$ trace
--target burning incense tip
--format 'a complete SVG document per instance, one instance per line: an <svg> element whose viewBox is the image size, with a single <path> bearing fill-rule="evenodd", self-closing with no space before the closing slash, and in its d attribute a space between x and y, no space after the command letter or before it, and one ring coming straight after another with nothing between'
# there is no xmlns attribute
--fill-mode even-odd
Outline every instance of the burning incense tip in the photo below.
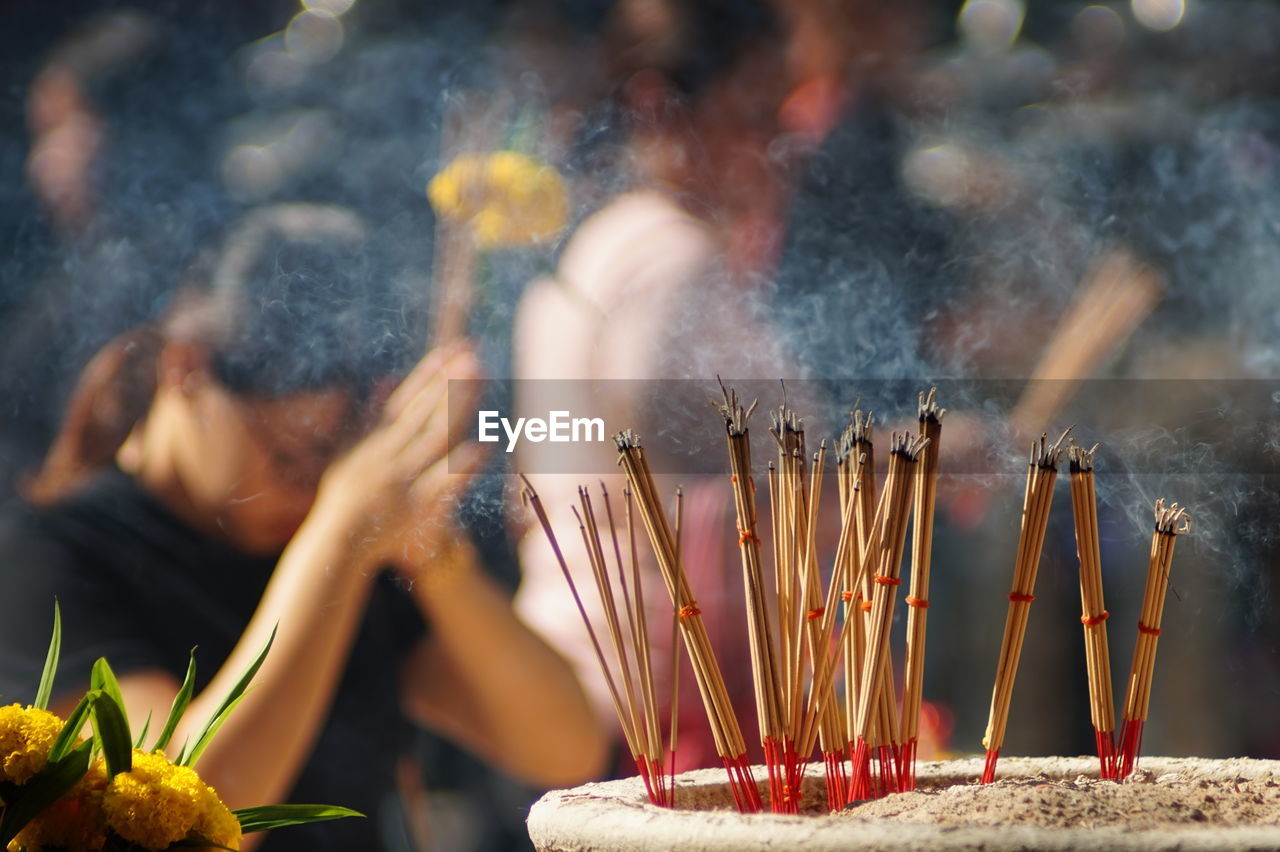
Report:
<svg viewBox="0 0 1280 852"><path fill-rule="evenodd" d="M1056 471L1064 452L1063 445L1071 431L1075 428L1074 424L1064 431L1057 441L1052 444L1048 444L1048 434L1043 432L1038 442L1032 442L1029 464L1047 470Z"/></svg>
<svg viewBox="0 0 1280 852"><path fill-rule="evenodd" d="M738 437L747 434L747 422L755 410L758 404L758 399L752 401L751 405L744 409L740 402L736 391L726 386L718 375L717 379L722 391L722 400L711 399L710 403L715 407L726 421L726 430L730 436Z"/></svg>
<svg viewBox="0 0 1280 852"><path fill-rule="evenodd" d="M634 430L628 429L618 433L614 437L614 441L617 448L620 452L632 449L642 449L639 435Z"/></svg>
<svg viewBox="0 0 1280 852"><path fill-rule="evenodd" d="M1174 535L1191 533L1192 521L1185 508L1180 507L1176 502L1166 507L1165 500L1161 498L1155 502L1155 527L1158 532Z"/></svg>
<svg viewBox="0 0 1280 852"><path fill-rule="evenodd" d="M916 461L929 443L929 439L919 435L913 435L907 432L894 432L891 437L890 444L890 453L905 456L911 461Z"/></svg>
<svg viewBox="0 0 1280 852"><path fill-rule="evenodd" d="M1090 448L1086 450L1072 440L1067 452L1070 472L1075 473L1086 473L1094 470L1094 456L1100 444L1096 443Z"/></svg>
<svg viewBox="0 0 1280 852"><path fill-rule="evenodd" d="M921 423L929 422L940 423L947 410L939 408L936 401L937 387L932 387L927 394L923 391L919 392L918 413L918 418Z"/></svg>

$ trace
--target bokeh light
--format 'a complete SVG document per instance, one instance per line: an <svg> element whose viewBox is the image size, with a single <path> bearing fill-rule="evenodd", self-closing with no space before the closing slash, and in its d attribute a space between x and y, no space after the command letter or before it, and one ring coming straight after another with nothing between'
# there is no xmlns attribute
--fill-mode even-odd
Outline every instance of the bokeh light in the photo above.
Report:
<svg viewBox="0 0 1280 852"><path fill-rule="evenodd" d="M903 177L906 184L915 194L935 205L942 207L950 206L961 202L969 192L972 176L972 165L965 151L954 143L946 143L928 147L916 148L906 156L903 166Z"/></svg>
<svg viewBox="0 0 1280 852"><path fill-rule="evenodd" d="M301 62L313 65L325 62L333 58L341 49L344 39L344 29L342 23L333 15L326 12L308 10L299 13L291 20L284 32L285 46L290 55Z"/></svg>
<svg viewBox="0 0 1280 852"><path fill-rule="evenodd" d="M1179 25L1185 16L1187 5L1185 0L1131 0L1132 13L1139 23L1150 29L1158 31L1168 31Z"/></svg>
<svg viewBox="0 0 1280 852"><path fill-rule="evenodd" d="M1021 29L1025 14L1025 8L1021 0L967 0L959 12L958 27L966 43L983 51L996 52L1008 49L1015 41Z"/></svg>
<svg viewBox="0 0 1280 852"><path fill-rule="evenodd" d="M1083 9L1072 19L1071 28L1073 37L1079 46L1087 51L1096 52L1106 52L1116 49L1123 43L1126 33L1125 21L1115 10L1107 6L1093 5Z"/></svg>
<svg viewBox="0 0 1280 852"><path fill-rule="evenodd" d="M336 17L344 14L354 6L355 0L303 0L303 5L305 9L328 14Z"/></svg>

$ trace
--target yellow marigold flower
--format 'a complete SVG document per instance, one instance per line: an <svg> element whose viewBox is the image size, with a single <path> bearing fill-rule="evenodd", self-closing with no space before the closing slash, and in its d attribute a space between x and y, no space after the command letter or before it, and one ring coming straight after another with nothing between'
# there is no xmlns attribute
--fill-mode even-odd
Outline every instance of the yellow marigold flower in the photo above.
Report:
<svg viewBox="0 0 1280 852"><path fill-rule="evenodd" d="M513 151L497 151L485 157L474 154L464 154L457 157L428 183L427 194L438 215L447 220L469 225L477 245L488 248L536 243L552 237L564 226L568 210L567 193L563 180L553 168L521 153Z"/></svg>
<svg viewBox="0 0 1280 852"><path fill-rule="evenodd" d="M102 848L106 841L106 825L102 802L108 781L103 763L98 760L71 790L33 820L17 836L9 848L37 852L50 848L71 852L93 852Z"/></svg>
<svg viewBox="0 0 1280 852"><path fill-rule="evenodd" d="M439 215L452 221L468 221L483 207L485 191L485 159L480 154L461 154L429 182L427 191L430 202Z"/></svg>
<svg viewBox="0 0 1280 852"><path fill-rule="evenodd" d="M134 749L132 771L118 774L111 779L103 797L103 806L109 828L124 839L150 850L162 850L189 835L202 814L206 786L191 767L173 765L162 753L149 753Z"/></svg>
<svg viewBox="0 0 1280 852"><path fill-rule="evenodd" d="M18 704L0 707L0 780L22 785L45 766L52 745L65 722L52 713L32 707L24 708Z"/></svg>
<svg viewBox="0 0 1280 852"><path fill-rule="evenodd" d="M239 849L242 834L239 822L222 801L212 787L205 785L201 798L201 812L191 832L198 836L221 846L233 849Z"/></svg>

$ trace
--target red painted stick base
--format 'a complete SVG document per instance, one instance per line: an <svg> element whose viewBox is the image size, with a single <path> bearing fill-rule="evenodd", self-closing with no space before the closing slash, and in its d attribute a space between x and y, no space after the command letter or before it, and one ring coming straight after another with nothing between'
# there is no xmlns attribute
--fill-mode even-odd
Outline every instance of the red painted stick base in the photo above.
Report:
<svg viewBox="0 0 1280 852"><path fill-rule="evenodd" d="M988 749L986 753L986 760L982 777L981 783L986 784L992 783L995 778L995 771L999 756L999 749Z"/></svg>
<svg viewBox="0 0 1280 852"><path fill-rule="evenodd" d="M1122 730L1120 751L1115 779L1120 780L1130 776L1136 767L1141 748L1145 720L1139 720L1125 719Z"/></svg>
<svg viewBox="0 0 1280 852"><path fill-rule="evenodd" d="M757 813L763 810L763 803L746 754L745 753L734 758L723 757L725 768L729 775L731 791L738 810L742 813Z"/></svg>

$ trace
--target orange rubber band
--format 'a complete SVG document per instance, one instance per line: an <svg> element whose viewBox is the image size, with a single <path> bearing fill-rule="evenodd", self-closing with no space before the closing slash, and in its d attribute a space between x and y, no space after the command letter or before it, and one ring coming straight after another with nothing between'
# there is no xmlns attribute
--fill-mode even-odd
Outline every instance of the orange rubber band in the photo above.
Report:
<svg viewBox="0 0 1280 852"><path fill-rule="evenodd" d="M862 610L866 612L870 612L873 607L873 602L871 601L864 600L859 602L859 605Z"/></svg>
<svg viewBox="0 0 1280 852"><path fill-rule="evenodd" d="M677 615L680 619L684 619L701 614L701 610L698 608L696 600L695 601L683 606L678 610Z"/></svg>
<svg viewBox="0 0 1280 852"><path fill-rule="evenodd" d="M904 599L907 605L923 609L927 609L931 603L926 599L922 599L911 596L908 596Z"/></svg>
<svg viewBox="0 0 1280 852"><path fill-rule="evenodd" d="M825 611L825 607L821 607L808 611L807 616L807 620L815 620L821 618Z"/></svg>
<svg viewBox="0 0 1280 852"><path fill-rule="evenodd" d="M844 590L841 594L842 601L849 602L853 600L855 596L854 592L850 590Z"/></svg>
<svg viewBox="0 0 1280 852"><path fill-rule="evenodd" d="M754 533L749 530L745 530L740 527L738 528L739 538L738 542L740 546L749 541L753 541L759 544L760 540Z"/></svg>
<svg viewBox="0 0 1280 852"><path fill-rule="evenodd" d="M898 586L902 584L902 579L883 575L876 575L873 579L878 584L890 586Z"/></svg>
<svg viewBox="0 0 1280 852"><path fill-rule="evenodd" d="M1008 599L1012 602L1025 602L1030 603L1036 599L1035 595L1031 594L1024 594L1016 592L1009 592Z"/></svg>
<svg viewBox="0 0 1280 852"><path fill-rule="evenodd" d="M1098 615L1090 617L1090 616L1081 615L1081 623L1086 626L1093 626L1105 622L1109 617L1109 612L1105 610Z"/></svg>
<svg viewBox="0 0 1280 852"><path fill-rule="evenodd" d="M1140 633L1158 637L1161 633L1161 629L1151 627L1140 621L1138 623L1138 629Z"/></svg>

